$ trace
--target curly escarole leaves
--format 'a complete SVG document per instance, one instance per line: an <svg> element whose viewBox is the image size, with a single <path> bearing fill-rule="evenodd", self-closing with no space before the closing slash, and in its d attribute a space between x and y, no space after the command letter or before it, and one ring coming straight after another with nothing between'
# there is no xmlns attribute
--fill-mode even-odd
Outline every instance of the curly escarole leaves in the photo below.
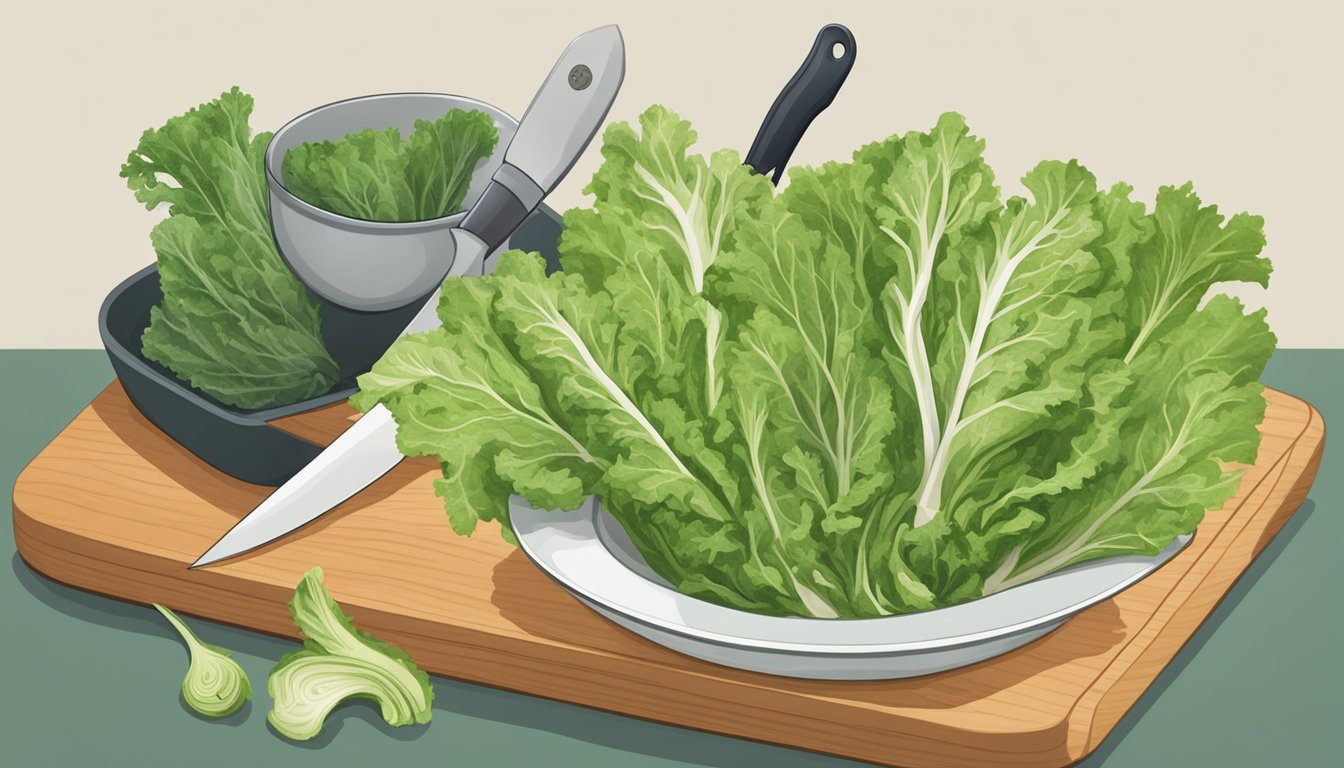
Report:
<svg viewBox="0 0 1344 768"><path fill-rule="evenodd" d="M167 203L169 216L154 227L150 238L157 255L163 301L151 309L149 325L142 336L143 354L221 402L247 409L302 400L327 392L339 377L339 367L323 345L317 303L284 263L271 235L263 160L270 133L251 135L248 125L253 99L236 88L144 134L120 171L138 200L150 210Z"/></svg>
<svg viewBox="0 0 1344 768"><path fill-rule="evenodd" d="M702 297L708 272L733 245L739 226L772 195L770 182L746 169L737 153L725 149L707 158L687 153L697 138L689 123L657 105L642 114L638 134L627 124L613 124L604 132L603 163L587 189L597 197L594 207L567 211L561 247L567 272L582 276L590 289L603 291L620 310L629 332L621 340L637 363L649 389L675 395L698 420L706 419L724 392L722 346L726 330L720 308Z"/></svg>
<svg viewBox="0 0 1344 768"><path fill-rule="evenodd" d="M327 716L340 702L352 697L371 698L379 704L382 719L393 727L429 723L434 692L425 673L418 668L407 653L357 628L323 586L321 568L313 568L303 576L289 605L293 619L305 637L305 648L284 655L269 676L268 689L274 703L267 720L280 734L295 740L308 740L318 735Z"/></svg>
<svg viewBox="0 0 1344 768"><path fill-rule="evenodd" d="M489 115L477 110L452 109L435 121L415 120L413 133L404 140L396 128L377 130L367 128L336 141L306 142L288 151L282 161L282 172L286 187L305 202L342 215L365 220L387 222L407 222L442 218L460 210L477 164L492 153L500 135Z"/></svg>
<svg viewBox="0 0 1344 768"><path fill-rule="evenodd" d="M1151 213L1121 184L1104 191L1078 162L1042 162L1023 177L1024 195L1003 200L977 140L958 115L944 115L934 128L866 145L847 162L791 171L789 186L777 194L728 151L697 157L689 124L655 106L634 126L609 127L591 207L568 212L560 253L566 272L547 277L537 256L508 252L494 275L448 282L440 309L444 329L400 339L360 383L359 408L390 407L404 452L439 457L445 474L437 483L455 530L470 534L481 520L498 521L508 537L507 498L514 493L544 508L572 507L596 493L654 569L683 592L725 605L764 613L821 617L880 616L955 604L1097 557L1158 552L1234 493L1238 475L1226 465L1254 461L1264 404L1257 379L1275 345L1262 316L1221 295L1200 304L1217 281L1267 281L1260 219L1243 214L1225 219L1186 187L1161 189Z"/></svg>

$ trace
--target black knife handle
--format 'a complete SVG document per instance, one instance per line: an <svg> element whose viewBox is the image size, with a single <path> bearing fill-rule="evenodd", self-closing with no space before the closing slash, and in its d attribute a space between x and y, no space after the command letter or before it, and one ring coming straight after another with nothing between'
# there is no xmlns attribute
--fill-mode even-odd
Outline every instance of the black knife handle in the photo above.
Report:
<svg viewBox="0 0 1344 768"><path fill-rule="evenodd" d="M820 30L806 59L773 103L744 161L758 173L771 176L772 182L777 184L794 150L815 118L831 104L853 66L856 55L855 39L847 28L838 24L830 24ZM836 43L844 47L836 57Z"/></svg>

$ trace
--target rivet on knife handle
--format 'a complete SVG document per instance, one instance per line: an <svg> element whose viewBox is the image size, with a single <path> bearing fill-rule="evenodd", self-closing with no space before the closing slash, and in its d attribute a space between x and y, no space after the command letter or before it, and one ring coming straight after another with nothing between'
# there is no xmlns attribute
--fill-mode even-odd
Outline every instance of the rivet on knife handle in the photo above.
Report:
<svg viewBox="0 0 1344 768"><path fill-rule="evenodd" d="M609 25L586 33L573 40L554 65L528 107L496 173L484 193L459 226L483 242L486 255L502 244L570 170L603 122L624 79L624 43L618 27ZM479 269L459 258L449 276L476 274Z"/></svg>

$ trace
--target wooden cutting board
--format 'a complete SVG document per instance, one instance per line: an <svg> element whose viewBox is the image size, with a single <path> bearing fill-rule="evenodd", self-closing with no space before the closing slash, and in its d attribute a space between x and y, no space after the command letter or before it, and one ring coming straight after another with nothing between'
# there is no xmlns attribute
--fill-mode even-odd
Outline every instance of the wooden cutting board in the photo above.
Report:
<svg viewBox="0 0 1344 768"><path fill-rule="evenodd" d="M114 382L32 461L14 485L14 525L19 551L32 568L69 585L137 602L157 601L191 614L279 635L296 636L285 605L304 570L322 565L329 588L359 625L405 648L422 666L433 673L679 725L898 766L1063 766L1092 752L1198 627L1305 498L1321 460L1325 428L1319 413L1305 402L1271 389L1258 463L1246 472L1237 496L1222 509L1207 515L1190 547L1156 573L1115 598L1089 609L1046 637L1007 655L964 669L903 681L867 682L804 681L739 671L680 656L618 628L583 607L486 526L470 539L453 535L429 481L438 468L429 460L406 461L381 481L300 533L239 560L192 572L185 567L270 491L225 477L185 451L146 421ZM284 420L284 428L320 443L332 439L355 415L344 404Z"/></svg>

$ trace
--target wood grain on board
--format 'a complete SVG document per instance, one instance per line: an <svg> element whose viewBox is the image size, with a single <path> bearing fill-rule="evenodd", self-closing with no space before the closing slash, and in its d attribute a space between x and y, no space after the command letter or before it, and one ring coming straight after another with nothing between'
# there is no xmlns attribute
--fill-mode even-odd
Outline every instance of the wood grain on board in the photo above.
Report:
<svg viewBox="0 0 1344 768"><path fill-rule="evenodd" d="M438 470L433 461L409 460L364 492L295 535L237 560L192 572L185 567L271 490L225 477L184 450L146 421L115 381L30 463L14 486L14 525L19 551L33 569L73 586L141 603L160 602L187 613L279 635L296 636L285 605L304 570L322 565L329 589L361 626L405 648L425 669L437 674L684 726L898 766L1063 766L1092 752L1220 601L1243 571L1305 499L1320 462L1325 428L1319 413L1301 400L1270 389L1258 463L1246 471L1236 498L1204 519L1192 544L1158 572L1024 648L968 668L903 681L841 682L795 680L729 669L674 653L618 628L578 603L486 525L469 539L453 535L429 480ZM284 428L311 439L332 439L354 416L344 404L280 421Z"/></svg>

